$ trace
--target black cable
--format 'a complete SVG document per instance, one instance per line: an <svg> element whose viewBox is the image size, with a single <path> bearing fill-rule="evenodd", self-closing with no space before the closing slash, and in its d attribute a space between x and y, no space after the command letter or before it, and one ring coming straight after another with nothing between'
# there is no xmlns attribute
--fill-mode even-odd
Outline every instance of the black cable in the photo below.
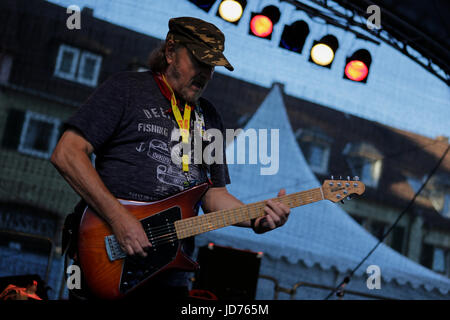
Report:
<svg viewBox="0 0 450 320"><path fill-rule="evenodd" d="M436 165L431 171L426 180L415 194L407 206L400 214L390 228L386 231L378 242L374 247L348 275L344 279L333 291L329 293L325 300L327 300L337 291L338 291L350 282L351 278L354 274L359 268L369 257L385 239L397 224L405 213L407 212L414 203L418 195L419 195L430 179L435 173L441 164L450 149L450 144L441 157Z"/></svg>

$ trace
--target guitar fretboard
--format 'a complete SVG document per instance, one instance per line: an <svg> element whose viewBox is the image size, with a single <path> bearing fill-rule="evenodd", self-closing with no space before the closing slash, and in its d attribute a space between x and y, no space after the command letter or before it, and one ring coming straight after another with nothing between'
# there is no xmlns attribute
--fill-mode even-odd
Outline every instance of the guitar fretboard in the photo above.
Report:
<svg viewBox="0 0 450 320"><path fill-rule="evenodd" d="M183 239L214 230L239 223L251 220L265 215L264 210L267 200L264 200L233 209L222 210L198 216L176 221L175 226L178 239ZM289 207L293 208L319 201L324 199L323 193L321 188L311 189L311 190L294 193L271 199L283 203Z"/></svg>

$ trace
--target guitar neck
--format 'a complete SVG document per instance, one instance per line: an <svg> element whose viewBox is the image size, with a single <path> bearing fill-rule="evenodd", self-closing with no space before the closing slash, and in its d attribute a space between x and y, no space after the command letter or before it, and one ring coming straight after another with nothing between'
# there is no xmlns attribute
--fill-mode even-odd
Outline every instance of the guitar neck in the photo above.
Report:
<svg viewBox="0 0 450 320"><path fill-rule="evenodd" d="M222 210L198 216L176 221L175 226L178 239L183 239L214 230L239 223L251 220L265 215L264 210L267 200L264 200L233 209ZM325 199L321 187L309 190L290 194L272 199L273 200L280 202L291 208L293 208L305 205Z"/></svg>

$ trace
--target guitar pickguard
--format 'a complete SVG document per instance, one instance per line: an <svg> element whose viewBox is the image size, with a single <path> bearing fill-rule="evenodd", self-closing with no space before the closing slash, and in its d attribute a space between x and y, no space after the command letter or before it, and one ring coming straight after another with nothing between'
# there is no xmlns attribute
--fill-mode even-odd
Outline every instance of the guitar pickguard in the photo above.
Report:
<svg viewBox="0 0 450 320"><path fill-rule="evenodd" d="M137 255L133 256L126 256L124 259L120 283L120 292L124 294L144 281L175 259L180 245L180 242L176 236L174 222L182 218L181 208L177 207L173 207L141 220L141 222L152 246L147 252L147 257L142 257Z"/></svg>

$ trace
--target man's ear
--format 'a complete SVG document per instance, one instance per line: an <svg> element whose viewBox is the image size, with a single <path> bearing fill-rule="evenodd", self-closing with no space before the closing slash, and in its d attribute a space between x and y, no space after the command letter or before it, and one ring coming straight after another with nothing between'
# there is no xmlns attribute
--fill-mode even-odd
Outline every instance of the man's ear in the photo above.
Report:
<svg viewBox="0 0 450 320"><path fill-rule="evenodd" d="M173 63L175 59L175 44L173 40L168 40L168 41L165 48L165 55L168 66L169 65Z"/></svg>

